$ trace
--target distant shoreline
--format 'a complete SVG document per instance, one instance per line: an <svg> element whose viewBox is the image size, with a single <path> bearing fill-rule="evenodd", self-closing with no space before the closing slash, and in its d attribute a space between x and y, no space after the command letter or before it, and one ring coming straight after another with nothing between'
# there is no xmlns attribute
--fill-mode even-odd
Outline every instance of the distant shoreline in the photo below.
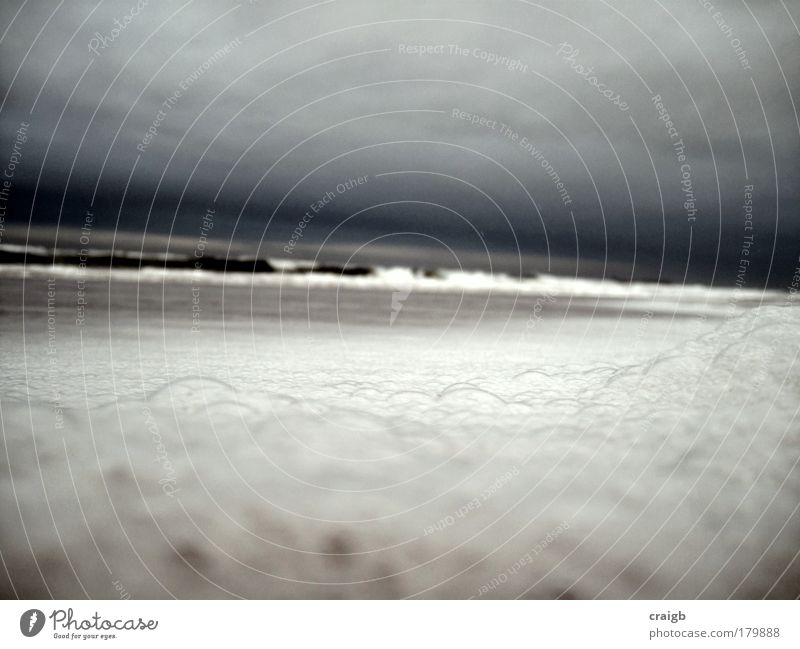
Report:
<svg viewBox="0 0 800 649"><path fill-rule="evenodd" d="M340 266L295 260L218 258L206 257L200 267L189 256L165 255L112 254L108 251L85 254L71 251L30 250L20 246L0 245L0 278L43 278L58 277L84 281L113 281L155 283L172 282L180 284L294 288L339 290L344 289L394 291L419 291L436 293L492 294L518 296L548 296L554 298L588 298L680 303L701 303L732 307L779 303L785 298L781 291L773 289L749 289L649 282L622 282L617 280L568 277L544 274L533 277L516 277L508 274L442 269L435 270L401 267Z"/></svg>

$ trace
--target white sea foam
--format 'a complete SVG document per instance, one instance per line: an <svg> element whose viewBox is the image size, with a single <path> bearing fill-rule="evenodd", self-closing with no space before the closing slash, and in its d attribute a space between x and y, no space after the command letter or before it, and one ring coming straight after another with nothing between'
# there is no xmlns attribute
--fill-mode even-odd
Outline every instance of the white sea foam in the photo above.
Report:
<svg viewBox="0 0 800 649"><path fill-rule="evenodd" d="M701 327L672 323L687 340L657 352L634 344L636 320L621 322L618 340L587 354L578 336L562 325L559 337L514 347L480 339L427 341L363 327L354 341L335 328L315 331L313 341L287 324L282 337L215 329L190 338L164 320L141 322L135 331L120 326L83 332L80 340L59 329L57 374L34 334L22 345L4 343L3 435L10 463L0 469L3 520L0 548L21 596L114 597L113 577L134 597L410 597L701 597L796 596L800 438L796 419L800 393L798 308L768 307ZM577 322L575 331L601 323Z"/></svg>

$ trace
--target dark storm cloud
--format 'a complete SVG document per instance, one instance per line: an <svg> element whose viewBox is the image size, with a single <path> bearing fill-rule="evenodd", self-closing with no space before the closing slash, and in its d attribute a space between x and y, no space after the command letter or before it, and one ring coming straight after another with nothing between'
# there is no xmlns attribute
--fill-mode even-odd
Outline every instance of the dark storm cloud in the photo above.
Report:
<svg viewBox="0 0 800 649"><path fill-rule="evenodd" d="M31 123L6 214L7 237L25 239L30 223L35 240L52 244L55 223L62 227L62 246L90 211L97 220L95 245L108 244L107 231L120 230L114 245L143 246L163 250L167 235L174 236L169 249L191 250L207 209L214 209L213 241L219 253L316 256L342 261L358 250L355 261L500 268L668 278L734 283L747 249L747 284L785 284L800 255L797 178L800 135L796 113L798 31L782 2L521 2L152 2L125 0L121 2L6 2L2 8L3 156L10 154L20 123ZM743 206L752 193L752 220ZM368 176L351 188L346 181Z"/></svg>

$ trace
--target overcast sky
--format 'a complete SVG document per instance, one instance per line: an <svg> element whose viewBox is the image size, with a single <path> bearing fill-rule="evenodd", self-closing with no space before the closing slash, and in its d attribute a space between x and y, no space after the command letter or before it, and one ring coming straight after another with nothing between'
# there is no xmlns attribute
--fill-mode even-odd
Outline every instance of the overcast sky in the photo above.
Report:
<svg viewBox="0 0 800 649"><path fill-rule="evenodd" d="M747 259L746 286L787 286L800 254L798 200L800 13L796 2L658 1L527 2L523 1L339 0L298 2L6 0L0 6L3 164L6 184L3 241L54 244L57 225L62 247L81 248L76 232L89 214L94 218L90 245L191 253L202 234L210 236L212 252L353 262L542 271L735 284L743 258Z"/></svg>

